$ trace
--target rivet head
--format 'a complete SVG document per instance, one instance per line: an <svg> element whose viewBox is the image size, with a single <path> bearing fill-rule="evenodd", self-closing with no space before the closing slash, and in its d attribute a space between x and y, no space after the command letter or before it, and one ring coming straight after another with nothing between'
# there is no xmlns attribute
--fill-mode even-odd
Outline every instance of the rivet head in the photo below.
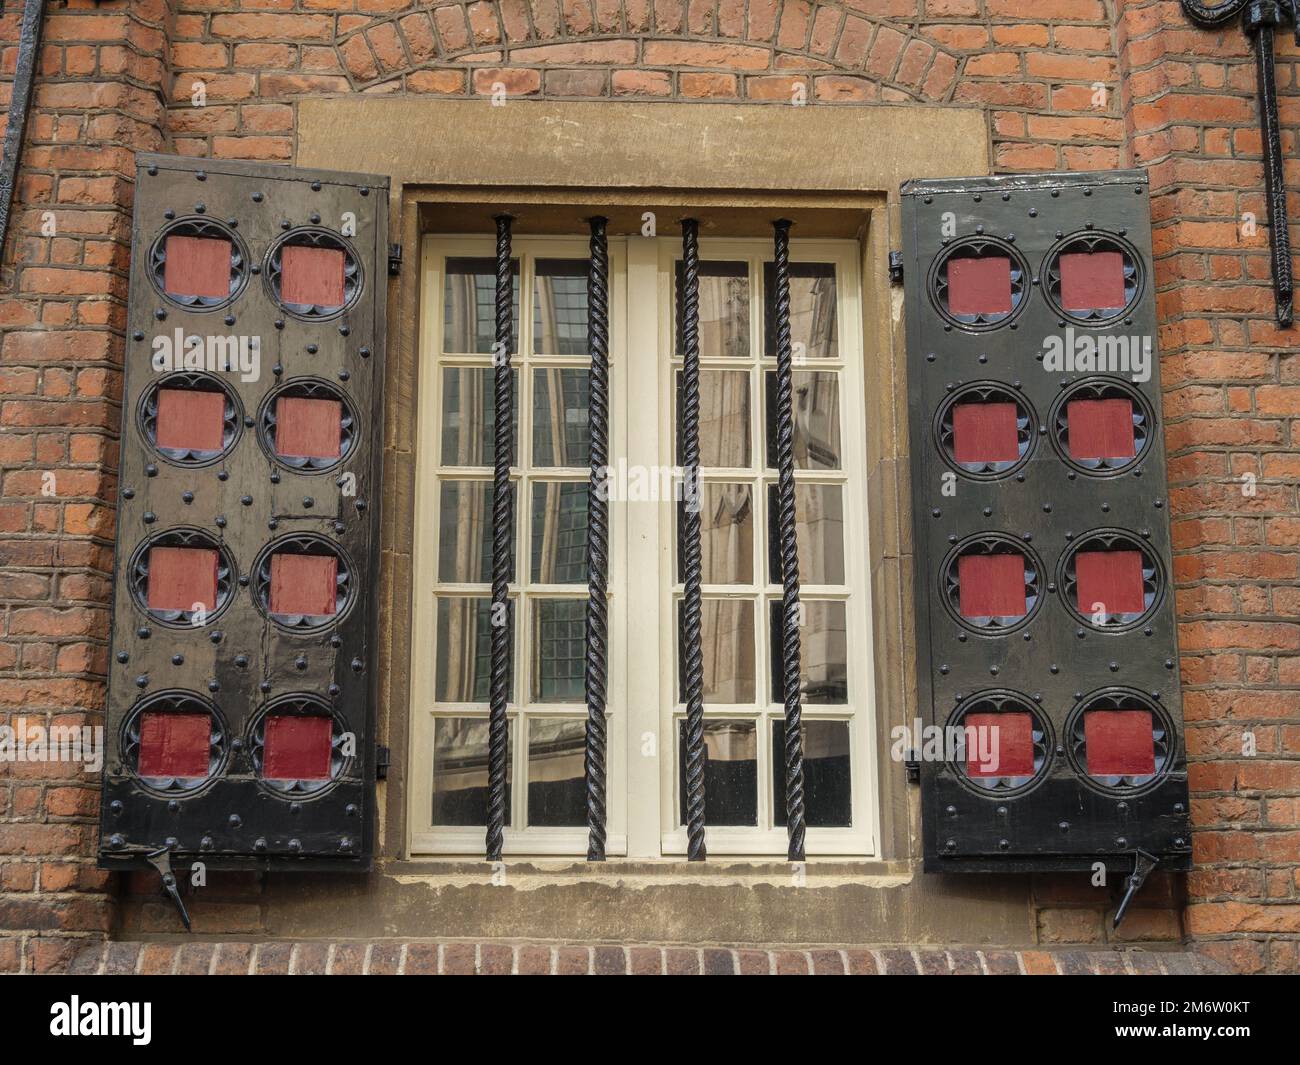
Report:
<svg viewBox="0 0 1300 1065"><path fill-rule="evenodd" d="M171 661L174 666L181 666L184 662L184 656L179 653L172 655Z"/></svg>
<svg viewBox="0 0 1300 1065"><path fill-rule="evenodd" d="M259 837L254 843L254 849L259 852L265 852L268 847L267 839Z"/></svg>
<svg viewBox="0 0 1300 1065"><path fill-rule="evenodd" d="M110 804L110 811L116 815L120 815L124 808L123 803L119 800L113 800Z"/></svg>
<svg viewBox="0 0 1300 1065"><path fill-rule="evenodd" d="M242 818L237 814L231 814L228 818L228 824L236 828L242 825Z"/></svg>

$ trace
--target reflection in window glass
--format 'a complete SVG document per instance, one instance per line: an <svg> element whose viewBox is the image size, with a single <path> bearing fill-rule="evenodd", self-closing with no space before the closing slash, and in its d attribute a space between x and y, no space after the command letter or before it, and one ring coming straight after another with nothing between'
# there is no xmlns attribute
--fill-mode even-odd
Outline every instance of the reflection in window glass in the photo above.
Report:
<svg viewBox="0 0 1300 1065"><path fill-rule="evenodd" d="M443 350L444 354L493 354L495 342L496 265L494 259L486 257L452 257L447 259L444 288L444 329ZM517 343L519 307L519 261L514 259L512 335Z"/></svg>
<svg viewBox="0 0 1300 1065"><path fill-rule="evenodd" d="M843 585L845 581L845 561L843 537L843 490L840 485L797 483L795 487L795 499L797 554L801 585ZM769 577L774 584L783 581L780 552L779 515L777 486L771 484L768 489L768 513Z"/></svg>
<svg viewBox="0 0 1300 1065"><path fill-rule="evenodd" d="M846 606L844 601L811 601L804 599L802 603L804 623L800 629L801 689L804 703L812 704L845 704L848 700L847 677ZM781 626L782 604L778 601L770 604L770 637L772 676L771 700L775 703L784 702L782 670L784 640Z"/></svg>
<svg viewBox="0 0 1300 1065"><path fill-rule="evenodd" d="M464 825L482 827L487 821L489 725L486 717L437 717L434 726L432 821L434 825L453 826ZM511 761L507 754L505 824L510 825Z"/></svg>
<svg viewBox="0 0 1300 1065"><path fill-rule="evenodd" d="M536 482L532 483L531 526L531 579L534 583L553 584L587 583L587 515L589 482Z"/></svg>
<svg viewBox="0 0 1300 1065"><path fill-rule="evenodd" d="M439 514L440 530L438 556L438 581L450 583L490 583L492 566L492 482L485 480L444 480L440 486ZM513 576L513 528L511 532L512 580Z"/></svg>
<svg viewBox="0 0 1300 1065"><path fill-rule="evenodd" d="M439 702L463 703L467 702L486 703L489 696L491 631L491 600L486 597L440 597L437 602L435 681L435 699ZM508 610L513 614L513 603L509 603Z"/></svg>
<svg viewBox="0 0 1300 1065"><path fill-rule="evenodd" d="M442 380L441 417L441 465L484 467L493 466L495 459L494 432L495 401L494 392L494 369L479 367L444 367ZM512 414L517 438L518 416L518 372L512 374L515 386ZM511 456L512 466L517 462L517 449Z"/></svg>
<svg viewBox="0 0 1300 1065"><path fill-rule="evenodd" d="M699 352L702 357L726 357L747 358L750 353L750 290L747 264L743 262L702 261L698 275L699 329ZM682 262L676 262L676 332L678 357L682 352L682 315L680 297L684 274Z"/></svg>
<svg viewBox="0 0 1300 1065"><path fill-rule="evenodd" d="M584 767L586 724L585 719L560 719L535 717L530 719L528 728L527 825L549 827L582 826L587 825L586 790Z"/></svg>
<svg viewBox="0 0 1300 1065"><path fill-rule="evenodd" d="M752 704L755 699L754 603L750 600L704 599L701 608L701 642L703 665L703 701L707 704ZM685 701L683 603L678 601L678 642L679 701Z"/></svg>
<svg viewBox="0 0 1300 1065"><path fill-rule="evenodd" d="M848 721L811 720L803 718L802 733L804 756L804 788L805 816L807 827L852 827L851 774ZM785 722L780 719L773 721L772 768L773 823L781 827L787 824L784 751Z"/></svg>
<svg viewBox="0 0 1300 1065"><path fill-rule="evenodd" d="M795 357L814 359L838 359L835 266L829 263L791 263L789 271L791 342ZM775 324L775 268L773 263L765 263L765 356L776 357Z"/></svg>
<svg viewBox="0 0 1300 1065"><path fill-rule="evenodd" d="M539 599L532 602L531 644L532 678L530 689L532 702L580 702L584 699L586 599Z"/></svg>
<svg viewBox="0 0 1300 1065"><path fill-rule="evenodd" d="M710 826L755 826L757 822L757 731L755 721L706 720L704 724L705 770L705 823ZM680 824L686 824L686 811L685 722L680 720L678 732L679 746L678 771Z"/></svg>
<svg viewBox="0 0 1300 1065"><path fill-rule="evenodd" d="M750 485L714 482L700 482L700 499L702 584L750 584L754 581L753 550L754 513ZM678 579L684 579L685 511L687 504L683 502L677 505L678 525Z"/></svg>
<svg viewBox="0 0 1300 1065"><path fill-rule="evenodd" d="M702 370L700 374L700 424L699 428L700 462L702 468L748 468L751 462L750 421L750 378L747 372ZM681 418L683 406L682 375L679 371L677 378L677 454L679 464L683 461Z"/></svg>
<svg viewBox="0 0 1300 1065"><path fill-rule="evenodd" d="M587 355L587 283L589 264L587 260L539 259L536 263L536 275L534 283L534 352L538 354L561 355Z"/></svg>
<svg viewBox="0 0 1300 1065"><path fill-rule="evenodd" d="M533 463L540 467L588 467L590 462L589 447L589 371L576 369L534 369L533 374L534 389L533 410Z"/></svg>
<svg viewBox="0 0 1300 1065"><path fill-rule="evenodd" d="M839 469L841 465L840 448L839 375L833 372L793 371L792 411L794 426L794 464L796 469ZM766 376L766 439L767 465L774 470L777 461L776 448L776 374L770 371Z"/></svg>

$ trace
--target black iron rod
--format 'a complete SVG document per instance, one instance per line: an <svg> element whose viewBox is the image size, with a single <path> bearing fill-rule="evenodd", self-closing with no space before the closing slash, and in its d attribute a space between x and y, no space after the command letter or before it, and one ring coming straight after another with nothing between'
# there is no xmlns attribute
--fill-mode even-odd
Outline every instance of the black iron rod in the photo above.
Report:
<svg viewBox="0 0 1300 1065"><path fill-rule="evenodd" d="M35 74L39 59L45 0L25 0L19 32L17 63L12 85L0 167L0 255L3 251L18 175Z"/></svg>
<svg viewBox="0 0 1300 1065"><path fill-rule="evenodd" d="M1254 35L1258 95L1273 275L1277 320L1280 325L1290 325L1293 318L1293 286L1292 259L1276 80L1274 46L1274 27L1264 23L1258 27Z"/></svg>
<svg viewBox="0 0 1300 1065"><path fill-rule="evenodd" d="M584 687L587 710L585 746L585 776L589 838L587 860L604 862L606 855L606 692L608 641L607 609L608 564L608 437L609 433L608 276L607 218L597 216L590 219L590 261L588 279L588 340L591 359L589 393L590 477L588 499L588 536L587 540L588 598L586 617Z"/></svg>
<svg viewBox="0 0 1300 1065"><path fill-rule="evenodd" d="M801 715L800 592L796 526L793 425L793 364L790 317L789 264L789 233L792 223L785 219L774 222L776 389L777 498L780 559L783 584L782 609L782 668L784 709L785 787L789 861L804 861L805 852L804 770Z"/></svg>
<svg viewBox="0 0 1300 1065"><path fill-rule="evenodd" d="M510 479L511 458L514 450L514 384L511 360L513 344L513 278L511 248L511 218L507 215L497 215L494 371L494 452L491 627L491 662L489 712L489 788L486 834L486 859L493 862L501 859L505 816L509 726L507 712L513 630L507 591L511 574L511 547L514 515Z"/></svg>
<svg viewBox="0 0 1300 1065"><path fill-rule="evenodd" d="M683 567L684 583L682 617L683 636L682 647L685 688L685 770L688 853L689 861L702 861L707 857L705 837L705 754L703 734L703 682L701 600L702 574L699 465L700 371L698 278L699 274L698 221L691 219L683 220L683 267L680 297L683 394L681 421L683 473Z"/></svg>

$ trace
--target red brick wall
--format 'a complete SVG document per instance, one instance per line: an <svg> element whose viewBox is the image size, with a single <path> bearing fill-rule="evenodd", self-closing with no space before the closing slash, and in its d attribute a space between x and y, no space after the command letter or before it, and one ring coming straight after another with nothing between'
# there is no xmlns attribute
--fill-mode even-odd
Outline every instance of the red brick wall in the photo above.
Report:
<svg viewBox="0 0 1300 1065"><path fill-rule="evenodd" d="M1273 327L1251 58L1236 24L1217 34L1190 27L1173 0L851 0L842 4L789 0L510 0L431 4L389 0L72 0L50 11L34 112L0 286L0 714L97 720L102 701L133 149L292 161L298 99L356 92L483 96L501 81L513 96L786 103L798 83L812 105L931 104L984 110L997 170L1093 169L1138 163L1152 168L1177 574L1198 864L1186 924L1206 949L1237 969L1296 969L1300 927L1300 546L1297 335ZM0 970L56 966L77 938L99 935L114 918L105 881L93 868L95 790L73 771L0 764L0 931ZM1107 933L1093 895L1047 879L1034 888L1042 943L1100 942ZM1164 882L1128 938L1177 938L1177 890ZM1294 158L1300 119L1295 46L1278 44L1286 149ZM0 19L0 43L16 40L19 14L11 4ZM1239 221L1250 210L1262 223L1256 237L1241 237ZM1240 758L1242 729L1253 729L1260 754ZM56 496L40 494L44 471L56 471ZM41 235L42 212L53 210L58 234ZM247 922L247 883L230 900ZM1242 495L1240 474L1257 476L1255 495ZM14 71L15 49L4 46L3 70ZM202 82L206 106L191 105L196 82ZM127 927L149 927L135 906Z"/></svg>

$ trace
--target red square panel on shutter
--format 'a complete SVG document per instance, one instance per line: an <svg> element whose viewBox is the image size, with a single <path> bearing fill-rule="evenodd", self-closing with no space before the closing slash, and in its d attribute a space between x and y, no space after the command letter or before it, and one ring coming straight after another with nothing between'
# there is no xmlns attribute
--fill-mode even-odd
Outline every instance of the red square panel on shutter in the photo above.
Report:
<svg viewBox="0 0 1300 1065"><path fill-rule="evenodd" d="M964 463L979 463L1013 461L1019 458L1016 404L1004 402L988 403L957 403L953 409L953 442L956 461Z"/></svg>
<svg viewBox="0 0 1300 1065"><path fill-rule="evenodd" d="M220 451L224 443L224 396L218 392L162 388L157 395L156 442L159 447L198 451Z"/></svg>
<svg viewBox="0 0 1300 1065"><path fill-rule="evenodd" d="M1132 402L1124 397L1096 400L1072 400L1067 405L1068 445L1071 457L1075 459L1109 459L1132 458L1135 454L1135 444Z"/></svg>
<svg viewBox="0 0 1300 1065"><path fill-rule="evenodd" d="M284 615L333 615L336 610L336 593L337 559L331 556L276 554L271 557L270 613Z"/></svg>
<svg viewBox="0 0 1300 1065"><path fill-rule="evenodd" d="M148 567L148 589L147 602L150 609L166 611L192 611L198 603L207 611L215 610L217 597L218 553L215 549L155 546L150 549Z"/></svg>
<svg viewBox="0 0 1300 1065"><path fill-rule="evenodd" d="M1141 613L1146 609L1142 570L1142 554L1137 551L1080 552L1075 559L1077 583L1077 608L1082 614L1090 615L1096 612L1099 602L1106 613Z"/></svg>
<svg viewBox="0 0 1300 1065"><path fill-rule="evenodd" d="M316 458L337 458L340 453L340 441L342 406L338 400L281 396L277 399L275 444L277 453L284 456Z"/></svg>
<svg viewBox="0 0 1300 1065"><path fill-rule="evenodd" d="M965 555L958 560L960 611L964 617L1022 616L1027 613L1024 561L1023 556L1012 554Z"/></svg>
<svg viewBox="0 0 1300 1065"><path fill-rule="evenodd" d="M166 239L163 289L169 294L180 297L204 297L225 299L230 293L232 243L225 239L172 235Z"/></svg>
<svg viewBox="0 0 1300 1065"><path fill-rule="evenodd" d="M1119 251L1102 251L1090 253L1068 253L1061 256L1059 262L1062 308L1072 311L1108 309L1122 309L1126 304L1123 264L1123 257Z"/></svg>
<svg viewBox="0 0 1300 1065"><path fill-rule="evenodd" d="M947 268L948 290L948 310L954 314L988 314L1007 313L1011 311L1011 262L1005 256L988 256L980 258L955 258L948 261Z"/></svg>
<svg viewBox="0 0 1300 1065"><path fill-rule="evenodd" d="M289 245L281 250L280 299L286 303L338 307L344 303L344 256L342 250Z"/></svg>
<svg viewBox="0 0 1300 1065"><path fill-rule="evenodd" d="M974 777L1032 776L1034 772L1033 725L1032 715L1025 713L1003 713L981 714L967 714L961 723L967 731L965 740L968 775Z"/></svg>
<svg viewBox="0 0 1300 1065"><path fill-rule="evenodd" d="M1091 776L1114 776L1147 775L1155 773L1154 744L1151 712L1144 710L1087 711L1084 718L1087 771Z"/></svg>
<svg viewBox="0 0 1300 1065"><path fill-rule="evenodd" d="M145 712L141 718L138 772L142 777L176 777L195 778L208 776L210 762L211 722L208 714Z"/></svg>
<svg viewBox="0 0 1300 1065"><path fill-rule="evenodd" d="M264 729L263 778L282 780L309 780L330 779L332 723L330 718L322 716L283 715L268 716Z"/></svg>

